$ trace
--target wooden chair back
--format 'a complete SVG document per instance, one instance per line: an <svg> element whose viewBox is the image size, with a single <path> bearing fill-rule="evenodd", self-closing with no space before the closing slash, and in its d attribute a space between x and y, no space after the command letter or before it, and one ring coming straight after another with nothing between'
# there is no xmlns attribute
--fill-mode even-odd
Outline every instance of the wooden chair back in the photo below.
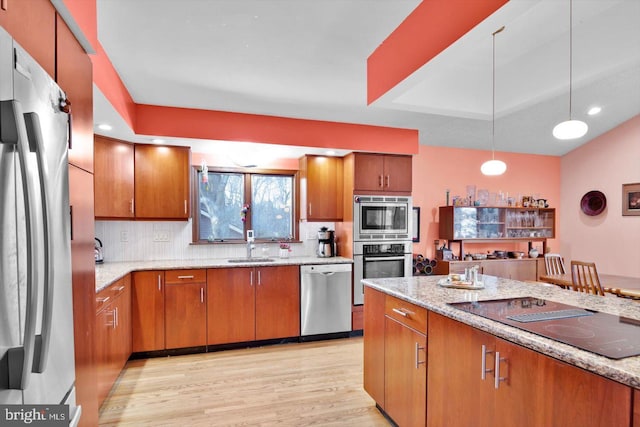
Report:
<svg viewBox="0 0 640 427"><path fill-rule="evenodd" d="M560 254L550 253L544 255L546 274L549 275L558 275L565 274L566 272L565 266L562 258Z"/></svg>
<svg viewBox="0 0 640 427"><path fill-rule="evenodd" d="M574 291L582 292L604 296L604 292L600 283L595 263L591 262L571 261L571 269L573 288Z"/></svg>

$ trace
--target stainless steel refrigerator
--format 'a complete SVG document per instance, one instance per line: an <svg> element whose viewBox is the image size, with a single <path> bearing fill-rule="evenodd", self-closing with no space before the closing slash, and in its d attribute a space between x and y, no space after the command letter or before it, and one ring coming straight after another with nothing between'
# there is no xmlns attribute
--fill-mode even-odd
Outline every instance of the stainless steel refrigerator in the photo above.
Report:
<svg viewBox="0 0 640 427"><path fill-rule="evenodd" d="M68 157L69 119L64 93L38 64L0 26L0 405L69 405L70 425L78 424L81 411L75 402L75 378L70 240L70 212L68 190Z"/></svg>

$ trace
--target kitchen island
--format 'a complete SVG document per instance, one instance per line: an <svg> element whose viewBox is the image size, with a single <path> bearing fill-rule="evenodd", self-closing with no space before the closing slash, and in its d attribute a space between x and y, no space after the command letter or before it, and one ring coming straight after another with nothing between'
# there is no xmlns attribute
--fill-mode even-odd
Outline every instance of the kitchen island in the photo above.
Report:
<svg viewBox="0 0 640 427"><path fill-rule="evenodd" d="M582 425L630 425L634 410L640 411L640 355L614 360L484 317L464 311L448 304L528 297L551 302L561 303L622 317L631 322L640 321L640 306L631 301L611 296L601 297L582 294L535 282L522 282L490 276L480 275L485 288L477 290L445 288L437 284L444 276L365 280L364 385L379 407L399 425ZM640 425L640 417L636 414L633 425Z"/></svg>

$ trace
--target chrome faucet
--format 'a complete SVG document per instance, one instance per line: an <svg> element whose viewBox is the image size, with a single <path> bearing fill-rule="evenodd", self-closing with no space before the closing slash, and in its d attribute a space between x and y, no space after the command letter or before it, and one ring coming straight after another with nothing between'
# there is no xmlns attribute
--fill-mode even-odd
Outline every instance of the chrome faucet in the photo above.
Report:
<svg viewBox="0 0 640 427"><path fill-rule="evenodd" d="M247 253L246 257L249 259L253 258L252 257L252 251L255 247L254 243L255 239L254 234L254 230L247 230Z"/></svg>

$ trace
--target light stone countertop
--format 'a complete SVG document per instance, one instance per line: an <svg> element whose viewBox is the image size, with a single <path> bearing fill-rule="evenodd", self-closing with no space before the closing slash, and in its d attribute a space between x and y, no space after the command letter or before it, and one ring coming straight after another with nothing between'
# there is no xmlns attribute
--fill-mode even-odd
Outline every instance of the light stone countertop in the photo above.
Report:
<svg viewBox="0 0 640 427"><path fill-rule="evenodd" d="M609 359L556 341L449 306L447 303L525 297L539 298L634 319L640 321L640 303L610 295L604 297L584 294L569 290L562 289L554 285L532 282L523 282L479 274L479 279L484 282L485 288L480 290L472 290L445 288L437 285L438 280L447 276L422 276L407 278L369 279L362 280L365 285L479 329L501 338L624 384L640 389L640 356L631 357L618 360Z"/></svg>
<svg viewBox="0 0 640 427"><path fill-rule="evenodd" d="M225 258L182 260L135 261L127 262L109 262L101 264L97 264L95 269L96 275L95 280L96 292L100 291L132 271L155 270L192 269L213 268L259 266L305 265L320 264L340 264L353 263L352 259L341 257L319 257L307 256L305 257L295 257L283 258L271 257L275 261L261 262L230 262Z"/></svg>

